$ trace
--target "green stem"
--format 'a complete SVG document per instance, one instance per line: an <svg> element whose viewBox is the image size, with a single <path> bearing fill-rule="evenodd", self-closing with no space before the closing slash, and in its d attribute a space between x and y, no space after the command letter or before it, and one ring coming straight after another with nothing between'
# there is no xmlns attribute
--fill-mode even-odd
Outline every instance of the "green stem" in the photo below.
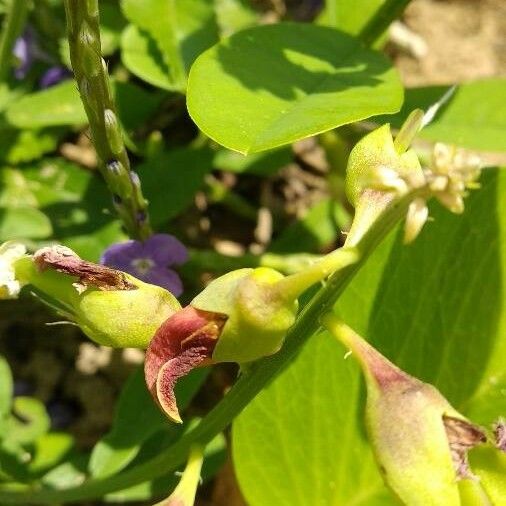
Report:
<svg viewBox="0 0 506 506"><path fill-rule="evenodd" d="M286 367L291 363L309 338L318 330L320 317L331 310L337 300L370 255L386 236L405 215L411 202L421 193L417 190L390 205L355 246L360 257L359 261L337 271L302 310L296 322L289 331L283 348L276 354L252 364L247 374L243 374L224 398L199 424L162 453L138 466L115 475L99 479L91 479L78 486L57 490L28 485L21 490L19 484L12 487L3 486L0 490L0 504L45 504L53 502L65 503L101 497L113 491L130 487L142 482L151 480L181 465L187 457L191 447L196 444L204 446L227 427L236 416L253 400L256 395Z"/></svg>
<svg viewBox="0 0 506 506"><path fill-rule="evenodd" d="M65 6L71 62L81 97L89 122L93 143L100 161L100 170L113 196L114 205L129 235L136 239L146 239L151 234L146 201L143 196L138 175L130 171L130 165L121 130L105 61L101 58L101 48L98 4L97 0L65 0Z"/></svg>
<svg viewBox="0 0 506 506"><path fill-rule="evenodd" d="M28 10L28 0L11 0L7 3L8 9L5 18L0 39L0 83L6 81L12 63L13 57L12 53L15 42L17 38L21 33L24 26Z"/></svg>
<svg viewBox="0 0 506 506"><path fill-rule="evenodd" d="M373 46L374 44L388 28L391 23L400 16L411 0L386 0L379 8L375 14L363 28L358 36L366 46Z"/></svg>
<svg viewBox="0 0 506 506"><path fill-rule="evenodd" d="M323 255L304 253L282 254L271 253L267 252L260 255L245 253L238 256L229 256L221 254L213 250L205 250L189 249L190 260L181 268L182 272L194 273L196 269L218 273L225 272L242 268L257 267L268 267L279 271L285 274L292 274L302 270L322 259Z"/></svg>

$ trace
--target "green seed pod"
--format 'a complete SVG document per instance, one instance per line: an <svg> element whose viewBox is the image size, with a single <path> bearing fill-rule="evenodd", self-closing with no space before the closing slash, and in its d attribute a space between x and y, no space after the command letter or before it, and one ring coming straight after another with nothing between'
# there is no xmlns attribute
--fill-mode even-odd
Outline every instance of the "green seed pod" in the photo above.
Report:
<svg viewBox="0 0 506 506"><path fill-rule="evenodd" d="M160 287L145 283L123 272L82 260L69 249L59 246L38 250L33 257L26 256L17 261L15 266L17 278L26 284L30 284L56 304L65 315L77 323L88 337L99 344L120 348L131 347L146 348L156 331L164 321L180 309L180 305L171 293Z"/></svg>
<svg viewBox="0 0 506 506"><path fill-rule="evenodd" d="M404 504L411 506L461 506L457 480L473 477L468 465L467 450L486 440L485 434L453 408L434 386L422 382L399 369L348 327L331 315L324 317L324 324L345 346L349 347L361 366L365 377L367 389L366 422L372 447L380 469L387 483Z"/></svg>

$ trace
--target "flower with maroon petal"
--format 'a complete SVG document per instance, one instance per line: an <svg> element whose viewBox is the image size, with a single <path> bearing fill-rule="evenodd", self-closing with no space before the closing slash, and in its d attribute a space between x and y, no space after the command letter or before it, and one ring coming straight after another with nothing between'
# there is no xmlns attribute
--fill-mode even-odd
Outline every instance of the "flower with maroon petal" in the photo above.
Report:
<svg viewBox="0 0 506 506"><path fill-rule="evenodd" d="M135 240L130 240L122 243L112 244L103 254L101 260L102 264L124 271L148 283L157 285L165 288L176 296L180 295L183 290L182 283L177 273L168 266L183 264L188 259L188 253L186 247L177 239L173 236L168 234L155 234L143 242Z"/></svg>
<svg viewBox="0 0 506 506"><path fill-rule="evenodd" d="M187 306L166 320L160 327L151 341L146 352L145 365L145 377L147 386L154 399L169 418L176 423L181 423L174 393L174 387L178 379L189 373L193 368L209 364L216 344L226 320L225 315L203 311Z"/></svg>

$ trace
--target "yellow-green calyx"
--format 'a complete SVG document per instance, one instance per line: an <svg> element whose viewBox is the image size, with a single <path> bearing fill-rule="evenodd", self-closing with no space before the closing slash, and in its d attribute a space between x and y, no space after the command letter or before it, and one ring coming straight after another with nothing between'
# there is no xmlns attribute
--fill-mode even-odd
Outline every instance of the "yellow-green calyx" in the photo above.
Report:
<svg viewBox="0 0 506 506"><path fill-rule="evenodd" d="M467 450L486 440L485 434L453 408L436 388L409 375L395 366L353 331L330 314L323 319L328 330L350 349L360 364L365 377L367 389L366 422L372 447L379 466L387 483L404 504L411 506L461 506L458 479L473 477L468 465Z"/></svg>
<svg viewBox="0 0 506 506"><path fill-rule="evenodd" d="M16 278L22 283L31 285L46 299L55 305L67 317L77 323L88 337L99 344L120 348L129 347L146 348L159 326L181 307L171 293L160 287L144 283L130 275L110 268L82 260L70 249L60 246L55 246L38 250L33 256L26 255L16 261L15 266Z"/></svg>

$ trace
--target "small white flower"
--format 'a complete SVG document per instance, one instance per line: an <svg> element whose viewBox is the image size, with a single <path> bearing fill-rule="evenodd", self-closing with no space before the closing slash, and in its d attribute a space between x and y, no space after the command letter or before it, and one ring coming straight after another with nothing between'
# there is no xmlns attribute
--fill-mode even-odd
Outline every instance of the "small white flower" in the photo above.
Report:
<svg viewBox="0 0 506 506"><path fill-rule="evenodd" d="M6 242L0 246L0 299L12 299L17 298L22 287L21 281L16 280L14 265L14 262L26 254L26 249L24 245L14 242Z"/></svg>

